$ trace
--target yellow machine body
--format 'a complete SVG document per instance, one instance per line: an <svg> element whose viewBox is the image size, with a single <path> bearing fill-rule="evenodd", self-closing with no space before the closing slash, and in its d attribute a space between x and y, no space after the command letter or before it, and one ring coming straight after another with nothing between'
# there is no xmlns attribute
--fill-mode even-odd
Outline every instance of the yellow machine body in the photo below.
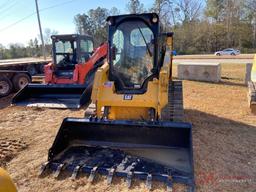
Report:
<svg viewBox="0 0 256 192"><path fill-rule="evenodd" d="M17 191L15 186L10 176L9 175L4 169L0 168L0 192L15 192Z"/></svg>
<svg viewBox="0 0 256 192"><path fill-rule="evenodd" d="M147 87L147 91L143 94L135 94L131 95L127 94L117 94L115 88L114 81L109 81L108 77L109 65L106 60L104 65L100 68L98 70L95 76L92 94L92 100L96 105L96 113L97 117L103 117L103 111L104 107L109 107L108 116L109 119L128 120L137 120L141 119L148 120L150 119L149 109L155 109L157 117L161 119L161 112L163 108L167 105L168 101L168 89L169 81L171 77L172 57L170 53L165 55L164 63L160 71L159 75L159 79L155 78L151 81L149 81ZM167 37L167 45L169 49L168 51L171 53L173 42L172 37ZM124 99L124 97L128 97L128 99Z"/></svg>
<svg viewBox="0 0 256 192"><path fill-rule="evenodd" d="M251 80L252 81L248 82L248 100L249 106L251 110L252 113L255 114L256 114L256 54L255 54L253 62L253 64L251 72Z"/></svg>
<svg viewBox="0 0 256 192"><path fill-rule="evenodd" d="M166 183L168 192L172 190L173 182L187 184L190 192L194 192L194 181L192 139L192 128L190 123L183 122L183 106L182 81L172 81L172 57L173 33L161 33L159 18L156 13L146 13L144 14L137 14L114 16L108 17L108 59L97 71L94 78L91 100L96 106L96 112L83 118L65 118L51 148L49 149L48 160L42 167L42 173L49 168L55 172L55 178L62 171L67 170L72 172L72 178L76 178L79 172L90 173L89 179L92 183L96 173L107 175L108 184L111 184L113 176L125 177L129 188L133 178L145 180L148 190L152 188L152 180L157 180Z"/></svg>
<svg viewBox="0 0 256 192"><path fill-rule="evenodd" d="M251 74L251 81L256 82L256 53L254 57L253 64Z"/></svg>

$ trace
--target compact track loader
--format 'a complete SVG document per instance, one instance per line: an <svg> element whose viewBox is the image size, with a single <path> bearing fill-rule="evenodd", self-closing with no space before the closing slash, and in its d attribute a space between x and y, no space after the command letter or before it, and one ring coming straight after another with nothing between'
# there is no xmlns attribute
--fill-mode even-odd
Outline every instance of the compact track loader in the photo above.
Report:
<svg viewBox="0 0 256 192"><path fill-rule="evenodd" d="M13 104L21 106L36 107L61 108L79 108L88 104L90 100L93 80L97 68L103 64L103 61L107 54L107 44L103 44L93 51L93 39L89 36L73 34L69 35L56 35L52 36L53 54L53 61L44 67L45 79L44 77L45 84L29 84L17 93L14 97L12 101Z"/></svg>
<svg viewBox="0 0 256 192"><path fill-rule="evenodd" d="M108 17L108 60L97 70L94 81L92 95L92 100L96 107L95 115L83 118L68 118L64 119L53 144L49 151L48 160L41 168L41 174L45 173L45 170L53 170L56 178L65 170L70 171L73 179L80 173L84 172L89 174L89 181L92 182L97 173L107 175L107 183L110 184L114 176L126 177L127 187L131 186L133 178L145 179L148 190L152 188L152 180L157 180L166 183L167 188L170 192L175 182L186 184L189 191L194 191L194 180L191 124L183 122L182 82L178 81L173 81L171 77L173 33L161 33L158 15L153 13L143 14L122 15Z"/></svg>
<svg viewBox="0 0 256 192"><path fill-rule="evenodd" d="M248 94L248 98L249 106L251 110L252 113L255 114L256 114L256 56L255 54L254 58L251 74L251 80L252 81L248 82L248 89L249 87Z"/></svg>

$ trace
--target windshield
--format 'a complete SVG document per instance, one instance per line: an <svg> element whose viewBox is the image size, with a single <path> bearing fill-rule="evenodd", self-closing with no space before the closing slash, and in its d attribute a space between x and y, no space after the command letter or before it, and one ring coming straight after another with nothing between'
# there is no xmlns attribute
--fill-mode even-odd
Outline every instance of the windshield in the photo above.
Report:
<svg viewBox="0 0 256 192"><path fill-rule="evenodd" d="M75 41L62 41L64 40L55 42L56 59L56 63L59 64L63 64L74 63L74 65L77 61L76 60L76 50L77 46Z"/></svg>
<svg viewBox="0 0 256 192"><path fill-rule="evenodd" d="M93 51L93 42L90 40L83 40L83 38L80 42L80 46L81 52L88 53Z"/></svg>
<svg viewBox="0 0 256 192"><path fill-rule="evenodd" d="M114 56L112 59L113 70L122 82L126 88L141 88L144 80L152 74L153 63L154 41L154 37L153 33L149 27L143 22L135 22L131 21L120 24L117 28L112 37L112 50L114 50Z"/></svg>

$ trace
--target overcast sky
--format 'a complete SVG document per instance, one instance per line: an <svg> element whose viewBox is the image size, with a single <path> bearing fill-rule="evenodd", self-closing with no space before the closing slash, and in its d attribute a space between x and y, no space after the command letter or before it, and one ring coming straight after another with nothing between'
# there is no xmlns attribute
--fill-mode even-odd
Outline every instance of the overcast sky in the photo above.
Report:
<svg viewBox="0 0 256 192"><path fill-rule="evenodd" d="M79 13L87 13L87 10L97 8L98 6L109 9L115 6L123 13L127 13L126 6L128 0L60 0L38 0L39 8L43 10L40 13L42 27L43 29L48 28L56 30L61 34L74 33L75 31L75 26L73 20L75 15ZM21 43L26 45L28 43L29 39L33 39L38 36L39 32L37 17L35 13L35 0L0 0L0 44L6 46L11 43ZM153 0L140 0L145 6L147 8L153 4Z"/></svg>

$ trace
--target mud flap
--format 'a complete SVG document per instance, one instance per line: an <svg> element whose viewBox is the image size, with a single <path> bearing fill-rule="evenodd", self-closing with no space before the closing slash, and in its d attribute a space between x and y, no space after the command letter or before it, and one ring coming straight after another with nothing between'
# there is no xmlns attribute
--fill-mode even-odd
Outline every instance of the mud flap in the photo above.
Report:
<svg viewBox="0 0 256 192"><path fill-rule="evenodd" d="M81 85L75 85L55 84L29 84L26 86L15 95L12 101L12 104L20 106L35 107L58 108L64 108L77 109L89 104L91 95L92 87L91 85L87 86Z"/></svg>
<svg viewBox="0 0 256 192"><path fill-rule="evenodd" d="M156 122L114 121L106 121L94 119L86 119L66 118L63 122L52 146L49 151L48 158L48 162L42 168L42 170L49 168L59 175L60 170L67 170L71 172L72 178L76 178L79 172L85 172L90 174L89 179L92 182L96 172L107 176L107 182L111 183L113 176L121 176L126 178L127 186L130 187L133 178L137 178L146 180L146 186L150 189L152 185L152 180L157 180L166 183L168 189L172 189L173 182L188 184L190 192L194 190L194 177L191 127L190 123Z"/></svg>

